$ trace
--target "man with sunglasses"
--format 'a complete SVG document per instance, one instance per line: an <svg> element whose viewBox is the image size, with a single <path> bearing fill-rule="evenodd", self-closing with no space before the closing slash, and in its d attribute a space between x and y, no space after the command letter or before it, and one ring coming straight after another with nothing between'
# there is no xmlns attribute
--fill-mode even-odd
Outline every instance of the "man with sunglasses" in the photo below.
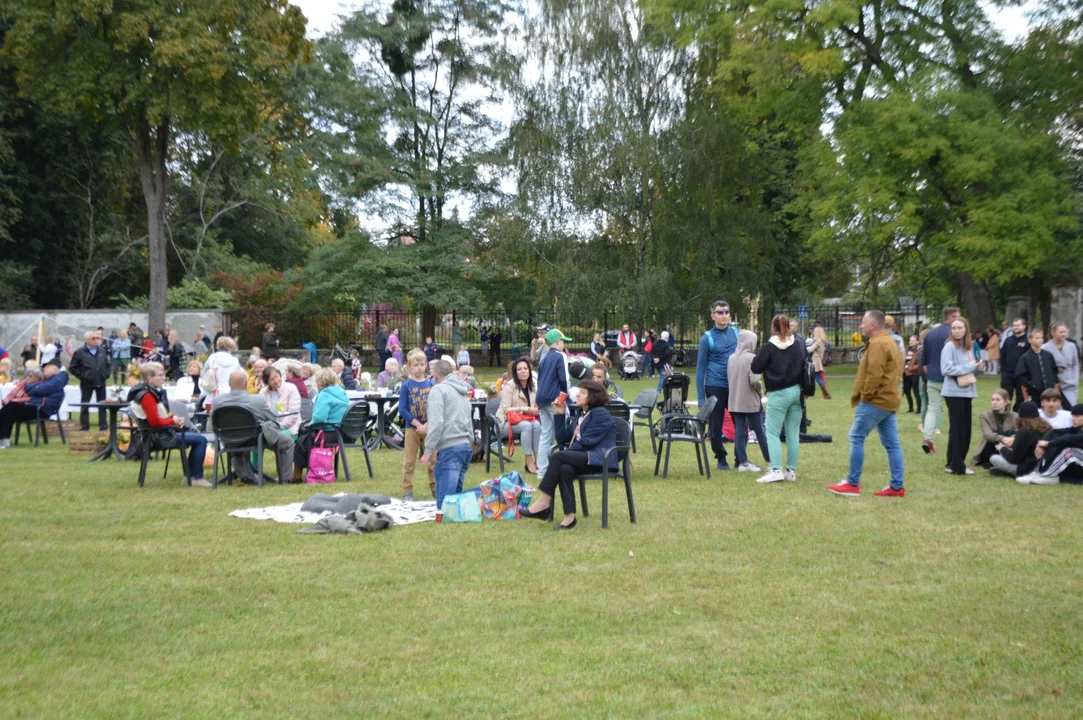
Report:
<svg viewBox="0 0 1083 720"><path fill-rule="evenodd" d="M712 448L717 461L716 470L730 470L727 460L727 453L722 441L722 429L724 414L728 405L729 390L727 372L728 360L737 348L738 331L731 323L731 312L729 304L721 299L712 304L712 326L700 339L696 372L696 386L698 401L702 405L708 397L715 397L717 401L710 418L709 431Z"/></svg>

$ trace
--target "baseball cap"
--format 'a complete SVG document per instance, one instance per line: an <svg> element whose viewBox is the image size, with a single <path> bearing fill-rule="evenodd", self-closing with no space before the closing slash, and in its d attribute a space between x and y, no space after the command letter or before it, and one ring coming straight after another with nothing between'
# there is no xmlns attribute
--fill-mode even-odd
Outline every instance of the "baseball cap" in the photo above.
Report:
<svg viewBox="0 0 1083 720"><path fill-rule="evenodd" d="M548 323L544 323L536 328L536 330L541 331L547 332L550 330L550 326Z"/></svg>
<svg viewBox="0 0 1083 720"><path fill-rule="evenodd" d="M548 331L545 336L546 343L550 345L560 340L568 342L574 341L571 338L567 337L558 329L555 328Z"/></svg>

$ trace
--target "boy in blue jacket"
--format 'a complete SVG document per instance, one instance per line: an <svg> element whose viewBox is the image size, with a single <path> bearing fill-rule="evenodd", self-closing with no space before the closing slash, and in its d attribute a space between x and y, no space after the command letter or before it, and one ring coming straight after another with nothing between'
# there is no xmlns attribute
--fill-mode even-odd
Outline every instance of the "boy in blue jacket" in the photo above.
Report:
<svg viewBox="0 0 1083 720"><path fill-rule="evenodd" d="M402 472L403 499L407 502L413 502L413 482L415 469L418 458L425 453L425 436L427 432L427 405L429 392L434 384L431 378L427 377L428 361L424 352L415 348L407 354L408 378L401 385L398 412L406 425ZM433 466L429 465L428 470L429 485L435 499L436 487Z"/></svg>
<svg viewBox="0 0 1083 720"><path fill-rule="evenodd" d="M549 456L555 433L556 424L555 419L556 411L553 406L560 393L568 394L568 385L565 349L565 343L573 341L557 329L550 329L544 337L549 349L539 364L538 371L536 402L540 412L541 436L537 455L538 477L543 476L549 464Z"/></svg>
<svg viewBox="0 0 1083 720"><path fill-rule="evenodd" d="M738 329L731 324L731 312L729 304L723 300L716 300L711 307L712 326L700 339L696 372L696 386L698 402L702 405L708 397L718 398L710 419L709 434L713 451L717 461L716 469L722 471L731 469L727 462L727 452L722 442L722 426L728 403L729 386L727 372L729 358L737 349Z"/></svg>

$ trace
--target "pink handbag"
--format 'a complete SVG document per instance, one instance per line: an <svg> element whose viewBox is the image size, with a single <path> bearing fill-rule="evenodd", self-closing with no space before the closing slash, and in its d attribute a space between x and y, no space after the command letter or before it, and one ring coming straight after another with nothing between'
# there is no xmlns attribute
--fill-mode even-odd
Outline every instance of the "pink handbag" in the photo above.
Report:
<svg viewBox="0 0 1083 720"><path fill-rule="evenodd" d="M335 447L331 448L324 447L324 431L320 430L317 434L312 448L309 455L309 466L305 484L315 484L334 483L336 479L335 470L335 458L339 448Z"/></svg>

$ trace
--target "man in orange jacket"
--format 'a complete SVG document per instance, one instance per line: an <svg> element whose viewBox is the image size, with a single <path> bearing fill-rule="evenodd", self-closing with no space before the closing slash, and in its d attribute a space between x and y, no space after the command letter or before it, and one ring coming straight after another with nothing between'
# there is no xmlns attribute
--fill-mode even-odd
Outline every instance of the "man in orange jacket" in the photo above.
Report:
<svg viewBox="0 0 1083 720"><path fill-rule="evenodd" d="M849 434L850 450L850 469L848 478L827 488L835 494L853 497L860 495L860 478L863 466L865 440L875 427L888 456L891 476L890 486L874 493L878 497L905 497L903 484L904 462L898 435L896 414L901 402L900 386L903 370L903 358L898 345L887 330L884 313L873 309L864 314L860 331L870 339L860 364L851 399L852 406L856 408L855 418Z"/></svg>

